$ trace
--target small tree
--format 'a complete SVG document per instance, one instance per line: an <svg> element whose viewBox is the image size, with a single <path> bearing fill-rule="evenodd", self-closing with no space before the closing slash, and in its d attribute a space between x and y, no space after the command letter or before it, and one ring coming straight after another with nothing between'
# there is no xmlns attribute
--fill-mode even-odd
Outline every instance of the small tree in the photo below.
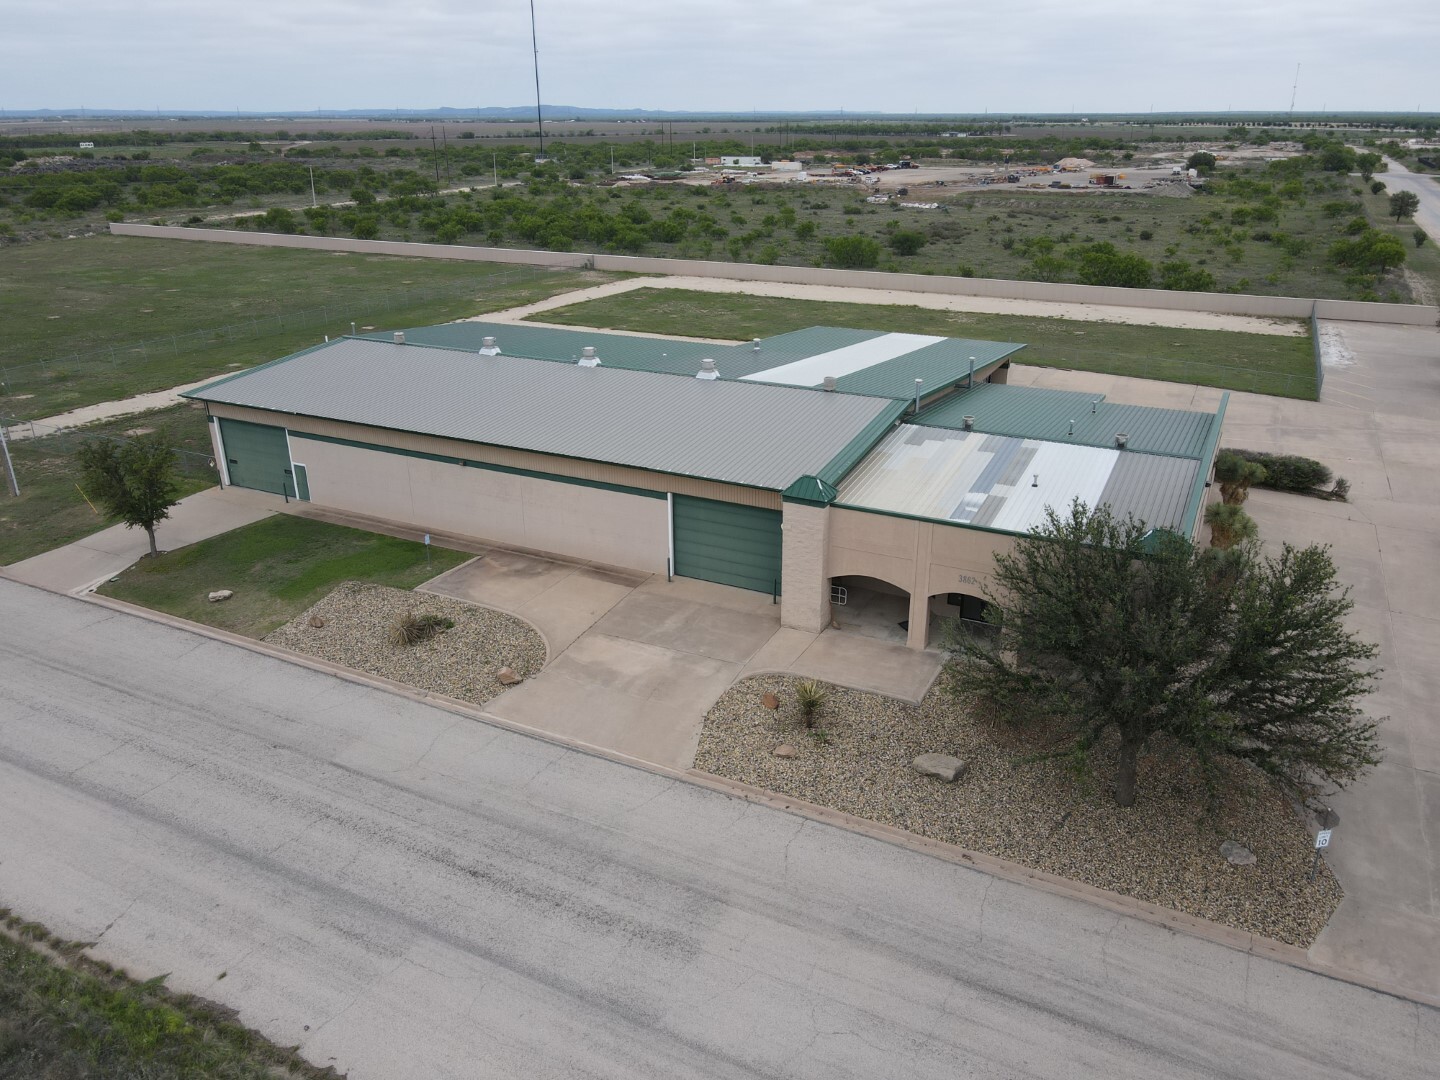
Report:
<svg viewBox="0 0 1440 1080"><path fill-rule="evenodd" d="M898 230L889 237L889 244L893 251L902 256L914 256L926 244L927 238L924 233L917 230Z"/></svg>
<svg viewBox="0 0 1440 1080"><path fill-rule="evenodd" d="M1390 197L1390 212L1396 219L1397 223L1403 218L1413 215L1419 206L1419 196L1413 191L1404 190L1392 193Z"/></svg>
<svg viewBox="0 0 1440 1080"><path fill-rule="evenodd" d="M1201 174L1207 174L1213 170L1217 162L1215 155L1205 151L1197 151L1189 157L1186 164L1188 169L1194 169Z"/></svg>
<svg viewBox="0 0 1440 1080"><path fill-rule="evenodd" d="M1258 524L1237 504L1222 503L1208 505L1203 519L1211 529L1211 547L1223 550L1228 550L1243 542L1254 539L1258 534Z"/></svg>
<svg viewBox="0 0 1440 1080"><path fill-rule="evenodd" d="M1384 182L1377 180L1375 180L1370 183L1370 190L1372 194L1379 194L1387 189Z"/></svg>
<svg viewBox="0 0 1440 1080"><path fill-rule="evenodd" d="M1251 544L1222 552L1200 550L1177 534L1114 518L1106 507L1092 511L1077 501L1065 518L1048 509L1043 524L995 559L995 578L1004 606L987 607L986 618L999 632L989 637L951 632L947 642L956 691L989 699L1017 722L1055 725L1068 734L1068 750L1082 766L1102 743L1115 746L1116 803L1134 805L1139 756L1152 738L1163 735L1193 749L1208 773L1222 756L1245 761L1268 774L1288 793L1303 797L1328 785L1343 786L1380 761L1375 724L1364 719L1355 704L1371 685L1376 648L1353 637L1344 624L1352 603L1335 582L1335 569L1326 549L1285 547L1275 558L1262 558Z"/></svg>
<svg viewBox="0 0 1440 1080"><path fill-rule="evenodd" d="M859 235L827 238L824 243L827 256L837 267L849 269L868 269L878 265L881 253L880 245L873 239Z"/></svg>
<svg viewBox="0 0 1440 1080"><path fill-rule="evenodd" d="M1364 181L1369 182L1376 171L1383 171L1385 167L1383 158L1380 154L1373 152L1363 152L1356 155L1356 167Z"/></svg>
<svg viewBox="0 0 1440 1080"><path fill-rule="evenodd" d="M1231 451L1223 451L1215 458L1214 477L1220 488L1223 504L1239 506L1247 500L1250 487L1265 481L1267 472L1263 465L1250 461Z"/></svg>
<svg viewBox="0 0 1440 1080"><path fill-rule="evenodd" d="M103 438L88 440L79 447L77 456L84 472L83 481L90 494L96 497L111 516L119 518L128 527L142 527L148 534L151 558L158 555L155 533L156 525L168 517L168 509L178 501L178 487L174 472L176 452L163 432L135 438L122 444Z"/></svg>
<svg viewBox="0 0 1440 1080"><path fill-rule="evenodd" d="M1423 228L1417 227L1412 232L1414 243L1417 248L1421 247L1426 242L1428 235Z"/></svg>

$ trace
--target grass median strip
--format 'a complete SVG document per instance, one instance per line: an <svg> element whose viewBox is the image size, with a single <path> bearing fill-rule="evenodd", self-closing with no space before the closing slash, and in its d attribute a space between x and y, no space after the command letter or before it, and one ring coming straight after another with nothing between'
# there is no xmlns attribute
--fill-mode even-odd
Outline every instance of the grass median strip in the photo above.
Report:
<svg viewBox="0 0 1440 1080"><path fill-rule="evenodd" d="M98 591L105 595L255 638L263 637L318 601L342 581L358 581L409 589L471 558L467 553L432 547L428 556L422 543L286 515L278 515L153 559L145 558ZM229 589L235 595L221 602L209 602L209 592Z"/></svg>
<svg viewBox="0 0 1440 1080"><path fill-rule="evenodd" d="M950 311L899 305L844 303L648 287L544 312L533 321L609 329L741 341L822 325L1026 343L1027 348L1014 359L1017 363L1190 383L1308 399L1316 397L1313 348L1306 332L1292 335L1162 327L1044 317Z"/></svg>
<svg viewBox="0 0 1440 1080"><path fill-rule="evenodd" d="M291 1049L279 1047L236 1022L231 1010L199 998L166 990L163 976L142 983L84 954L82 946L55 939L42 928L0 909L0 1076L44 1078L48 1080L179 1080L197 1077L222 1077L231 1080L337 1079L334 1069L313 1067Z"/></svg>

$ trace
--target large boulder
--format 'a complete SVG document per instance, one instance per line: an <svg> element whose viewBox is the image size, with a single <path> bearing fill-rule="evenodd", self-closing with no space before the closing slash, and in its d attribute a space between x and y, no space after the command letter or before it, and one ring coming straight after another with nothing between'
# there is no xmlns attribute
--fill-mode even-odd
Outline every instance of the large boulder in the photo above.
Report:
<svg viewBox="0 0 1440 1080"><path fill-rule="evenodd" d="M937 778L946 783L953 783L967 772L967 765L960 759L947 755L935 753L928 753L918 756L912 763L912 768L920 774Z"/></svg>

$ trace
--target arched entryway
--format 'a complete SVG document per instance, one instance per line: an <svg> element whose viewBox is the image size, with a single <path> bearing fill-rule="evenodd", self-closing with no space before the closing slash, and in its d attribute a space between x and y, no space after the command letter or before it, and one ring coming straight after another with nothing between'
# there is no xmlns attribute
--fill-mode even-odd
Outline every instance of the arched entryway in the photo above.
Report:
<svg viewBox="0 0 1440 1080"><path fill-rule="evenodd" d="M907 641L910 613L910 593L904 589L880 579L858 575L846 575L830 578L832 629L904 645Z"/></svg>

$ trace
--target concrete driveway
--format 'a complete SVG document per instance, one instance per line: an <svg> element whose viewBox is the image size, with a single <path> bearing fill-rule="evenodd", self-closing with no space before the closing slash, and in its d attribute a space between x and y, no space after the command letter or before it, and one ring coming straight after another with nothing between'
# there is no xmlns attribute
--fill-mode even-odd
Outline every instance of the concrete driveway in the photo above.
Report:
<svg viewBox="0 0 1440 1080"><path fill-rule="evenodd" d="M497 549L426 584L424 589L512 612L537 626L546 638L550 659L543 672L488 703L487 711L507 721L674 768L685 769L692 763L704 714L779 627L778 610L768 596L698 581L624 574Z"/></svg>
<svg viewBox="0 0 1440 1080"><path fill-rule="evenodd" d="M737 679L768 672L789 672L918 702L939 672L941 657L833 631L815 635L780 627L779 610L767 595L695 580L624 573L496 549L425 584L422 589L511 612L534 624L547 640L548 664L539 674L488 703L486 711L507 721L672 768L690 768L706 712Z"/></svg>

